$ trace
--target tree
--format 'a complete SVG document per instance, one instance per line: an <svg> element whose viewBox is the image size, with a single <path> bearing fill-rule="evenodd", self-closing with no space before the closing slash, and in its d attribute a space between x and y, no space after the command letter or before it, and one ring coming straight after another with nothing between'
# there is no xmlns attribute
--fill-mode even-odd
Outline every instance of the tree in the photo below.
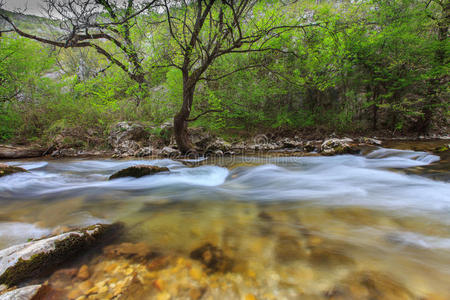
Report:
<svg viewBox="0 0 450 300"><path fill-rule="evenodd" d="M164 0L162 4L166 14L168 28L171 38L172 46L178 49L170 59L170 63L181 71L183 80L183 101L179 111L174 118L174 135L180 151L184 153L194 150L189 138L187 129L188 123L213 110L206 110L194 118L190 118L196 87L201 80L218 80L242 70L257 67L250 63L243 67L231 70L227 73L218 75L214 78L204 76L208 69L219 58L229 54L273 51L274 52L285 52L277 41L282 38L285 33L295 28L313 26L314 24L301 25L296 18L288 19L289 12L288 6L278 1L234 0L220 0L170 1Z"/></svg>
<svg viewBox="0 0 450 300"><path fill-rule="evenodd" d="M133 80L140 84L144 84L146 73L142 65L143 54L139 52L139 38L132 35L130 30L137 25L136 17L155 7L157 0L151 0L144 2L137 0L129 0L118 3L108 0L44 0L47 16L59 24L59 30L53 29L54 33L61 37L53 39L29 33L22 30L6 14L0 13L0 17L5 20L16 33L23 37L61 48L71 48L90 47L94 49L100 54L107 58L109 62L118 66ZM113 51L106 49L105 41L113 46Z"/></svg>
<svg viewBox="0 0 450 300"><path fill-rule="evenodd" d="M440 104L440 96L448 86L448 44L447 40L450 23L450 2L445 0L428 0L425 7L427 16L432 20L432 25L437 33L436 39L434 42L433 62L428 81L428 88L426 92L425 97L427 100L423 107L422 112L423 114L417 125L417 131L426 134L428 134L432 121L433 113Z"/></svg>

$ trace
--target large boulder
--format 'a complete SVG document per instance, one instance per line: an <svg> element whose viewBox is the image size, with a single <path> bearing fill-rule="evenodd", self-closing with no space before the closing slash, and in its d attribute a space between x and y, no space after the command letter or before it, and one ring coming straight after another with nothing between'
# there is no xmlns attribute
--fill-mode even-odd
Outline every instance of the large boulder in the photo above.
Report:
<svg viewBox="0 0 450 300"><path fill-rule="evenodd" d="M112 238L124 225L117 223L112 225L106 224L100 224L94 225L78 230L71 231L61 234L13 246L0 251L0 285L4 284L11 286L19 283L25 279L47 274L58 265L66 261L73 259L76 254L96 244L101 240Z"/></svg>
<svg viewBox="0 0 450 300"><path fill-rule="evenodd" d="M46 149L43 148L39 146L18 146L4 145L0 145L0 158L4 159L8 159L25 158L39 157L43 155Z"/></svg>
<svg viewBox="0 0 450 300"><path fill-rule="evenodd" d="M110 134L108 138L108 142L114 150L116 155L120 157L132 156L142 147L148 145L150 136L150 132L146 131L144 126L140 124L128 122L119 122L111 129Z"/></svg>
<svg viewBox="0 0 450 300"><path fill-rule="evenodd" d="M149 175L153 175L157 173L164 172L169 172L169 169L165 167L161 167L149 165L137 165L135 166L129 167L119 171L110 176L109 179L110 180L118 178L127 177L133 177L137 178Z"/></svg>
<svg viewBox="0 0 450 300"><path fill-rule="evenodd" d="M9 175L16 173L22 172L26 172L28 171L24 169L19 167L13 166L9 166L5 164L1 164L0 162L0 177L6 176Z"/></svg>
<svg viewBox="0 0 450 300"><path fill-rule="evenodd" d="M359 150L355 148L350 144L354 142L353 141L353 140L349 138L340 139L336 138L333 138L326 140L321 144L320 151L322 155L329 155L350 154L354 154L359 153Z"/></svg>

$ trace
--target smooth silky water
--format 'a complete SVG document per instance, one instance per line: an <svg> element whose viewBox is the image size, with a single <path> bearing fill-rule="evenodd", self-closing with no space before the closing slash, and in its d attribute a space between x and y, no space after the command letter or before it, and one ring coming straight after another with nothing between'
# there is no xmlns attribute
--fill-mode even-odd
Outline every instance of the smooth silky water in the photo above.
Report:
<svg viewBox="0 0 450 300"><path fill-rule="evenodd" d="M146 160L90 160L16 161L8 162L31 171L0 178L0 249L46 235L62 227L77 227L97 223L123 222L126 226L125 234L115 243L127 242L140 247L144 244L167 259L159 268L152 268L152 261L111 258L99 253L74 264L88 263L93 287L100 281L99 288L89 292L74 281L63 283L64 290L71 298L87 295L93 299L115 298L130 277L138 278L141 286L126 290L129 299L155 298L162 299L450 299L450 192L448 159L424 152L378 148L364 155L346 155L330 157L236 157L202 161ZM213 272L189 257L190 252L208 243L220 248L233 265L225 271ZM108 181L108 176L114 172L136 164L148 164L168 167L172 172L139 178L125 178Z"/></svg>

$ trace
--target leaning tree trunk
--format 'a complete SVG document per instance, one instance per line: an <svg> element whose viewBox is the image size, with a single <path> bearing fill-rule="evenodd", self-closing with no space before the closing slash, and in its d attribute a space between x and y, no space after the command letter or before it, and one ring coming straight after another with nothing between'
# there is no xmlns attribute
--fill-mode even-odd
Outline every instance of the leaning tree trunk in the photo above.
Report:
<svg viewBox="0 0 450 300"><path fill-rule="evenodd" d="M183 79L183 101L182 106L179 112L175 115L174 120L174 134L175 138L179 151L183 153L187 153L194 150L194 148L191 143L189 139L188 130L188 120L190 115L193 99L195 88L195 83L190 83L188 78Z"/></svg>

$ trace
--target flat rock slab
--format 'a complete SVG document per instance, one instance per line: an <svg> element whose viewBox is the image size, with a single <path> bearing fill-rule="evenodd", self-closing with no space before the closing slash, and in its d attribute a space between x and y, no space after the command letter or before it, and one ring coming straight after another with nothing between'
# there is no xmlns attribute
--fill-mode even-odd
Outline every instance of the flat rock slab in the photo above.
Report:
<svg viewBox="0 0 450 300"><path fill-rule="evenodd" d="M127 177L133 177L137 178L145 176L152 175L162 172L169 172L169 169L165 167L161 167L149 165L136 165L119 171L110 176L109 179L110 180L118 178Z"/></svg>
<svg viewBox="0 0 450 300"><path fill-rule="evenodd" d="M122 224L114 224L110 225L98 224L86 228L65 233L58 235L13 246L0 251L0 285L4 284L11 286L21 282L25 279L41 275L49 272L56 266L63 262L71 259L82 250L86 249L96 243L101 239L107 238L115 234L122 226Z"/></svg>
<svg viewBox="0 0 450 300"><path fill-rule="evenodd" d="M44 154L45 150L45 149L38 147L35 146L31 147L17 146L5 145L0 145L0 159L8 159L25 158L40 157Z"/></svg>
<svg viewBox="0 0 450 300"><path fill-rule="evenodd" d="M1 164L0 162L0 177L6 176L9 175L16 173L22 172L26 172L28 171L24 169L19 167L13 166L9 166L5 164Z"/></svg>

